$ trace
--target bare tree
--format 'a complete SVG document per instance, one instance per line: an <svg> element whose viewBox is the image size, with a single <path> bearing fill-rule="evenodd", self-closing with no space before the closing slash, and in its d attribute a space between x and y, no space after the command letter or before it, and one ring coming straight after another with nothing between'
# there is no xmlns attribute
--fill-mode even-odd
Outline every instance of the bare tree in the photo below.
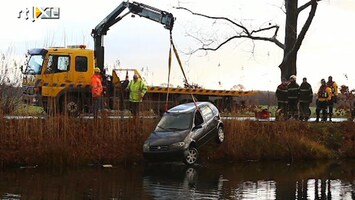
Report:
<svg viewBox="0 0 355 200"><path fill-rule="evenodd" d="M20 79L13 78L14 80L13 81L11 77L18 75L17 68L18 70L18 65L16 60L12 58L13 51L12 47L11 49L10 47L6 53L7 54L0 52L0 115L3 114L9 114L15 110L16 106L18 106L21 101L21 92L20 88L18 88L19 83L18 80Z"/></svg>
<svg viewBox="0 0 355 200"><path fill-rule="evenodd" d="M269 23L266 27L250 30L241 23L239 23L226 17L216 17L194 12L187 8L183 7L177 7L175 8L187 11L194 15L214 20L224 21L234 26L240 31L213 47L214 42L204 42L197 37L193 37L202 43L202 46L191 53L202 50L207 51L216 51L226 44L236 39L243 38L262 41L272 42L284 51L284 56L282 61L278 67L281 69L281 78L285 78L287 79L292 75L297 75L297 67L296 63L298 50L299 50L315 15L317 8L318 0L310 0L302 6L298 7L298 0L285 0L286 21L285 32L285 39L283 44L277 37L280 26L275 24L275 25ZM298 21L298 17L302 11L310 7L310 11L306 20L300 32L297 31ZM270 37L270 32L272 33ZM266 36L259 36L264 35Z"/></svg>

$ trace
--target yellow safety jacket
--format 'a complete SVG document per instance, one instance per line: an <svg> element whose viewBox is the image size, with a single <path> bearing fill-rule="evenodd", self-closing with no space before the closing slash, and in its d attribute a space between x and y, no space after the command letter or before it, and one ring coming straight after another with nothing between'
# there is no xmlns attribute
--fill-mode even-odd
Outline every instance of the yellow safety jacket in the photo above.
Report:
<svg viewBox="0 0 355 200"><path fill-rule="evenodd" d="M331 82L330 83L328 80L327 85L331 90L332 96L337 96L339 91L338 92L338 87L337 83L333 81Z"/></svg>
<svg viewBox="0 0 355 200"><path fill-rule="evenodd" d="M130 81L130 82L127 87L130 93L129 94L129 101L134 102L141 102L142 99L148 89L145 83L140 79L135 82L134 80Z"/></svg>
<svg viewBox="0 0 355 200"><path fill-rule="evenodd" d="M331 90L328 86L324 85L324 86L322 85L319 89L317 94L318 96L318 101L330 101L332 96L332 94Z"/></svg>

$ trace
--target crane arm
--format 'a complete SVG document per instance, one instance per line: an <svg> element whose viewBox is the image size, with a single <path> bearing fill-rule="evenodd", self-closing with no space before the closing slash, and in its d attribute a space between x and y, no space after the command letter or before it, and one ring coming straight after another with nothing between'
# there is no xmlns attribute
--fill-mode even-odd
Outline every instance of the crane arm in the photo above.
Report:
<svg viewBox="0 0 355 200"><path fill-rule="evenodd" d="M99 68L103 71L104 65L104 51L103 36L106 35L109 28L118 22L122 19L127 15L131 13L151 20L159 23L163 24L165 28L171 31L173 27L175 19L171 13L140 3L134 2L133 3L126 1L128 2L123 2L116 8L105 18L93 29L91 34L94 39L95 61L96 59L95 66ZM128 13L120 14L127 9L128 9Z"/></svg>

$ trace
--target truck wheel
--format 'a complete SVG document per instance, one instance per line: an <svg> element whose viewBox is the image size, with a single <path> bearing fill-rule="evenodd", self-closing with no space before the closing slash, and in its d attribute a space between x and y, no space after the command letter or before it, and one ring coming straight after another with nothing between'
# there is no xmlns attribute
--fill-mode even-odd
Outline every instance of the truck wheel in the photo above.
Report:
<svg viewBox="0 0 355 200"><path fill-rule="evenodd" d="M76 117L79 116L80 113L82 108L79 98L78 98L74 96L68 96L68 97L63 99L62 103L61 112L64 113L65 113L72 117Z"/></svg>
<svg viewBox="0 0 355 200"><path fill-rule="evenodd" d="M187 165L191 165L195 164L198 158L198 151L197 149L193 147L189 147L184 153L184 163Z"/></svg>

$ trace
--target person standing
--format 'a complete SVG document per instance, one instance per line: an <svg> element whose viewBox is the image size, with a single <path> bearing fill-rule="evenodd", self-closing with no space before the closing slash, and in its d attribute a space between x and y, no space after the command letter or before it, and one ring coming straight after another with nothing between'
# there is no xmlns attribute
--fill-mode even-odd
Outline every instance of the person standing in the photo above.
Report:
<svg viewBox="0 0 355 200"><path fill-rule="evenodd" d="M299 100L300 116L300 120L303 121L308 121L308 120L310 116L311 112L309 107L312 102L313 97L313 93L311 85L307 82L307 78L305 77L304 76L302 84L300 85L299 92L300 93Z"/></svg>
<svg viewBox="0 0 355 200"><path fill-rule="evenodd" d="M93 110L94 118L97 118L98 112L102 109L103 99L102 101L103 89L101 71L99 68L95 67L94 70L94 74L91 79L92 97L93 106Z"/></svg>
<svg viewBox="0 0 355 200"><path fill-rule="evenodd" d="M317 104L316 113L316 122L319 122L320 115L320 111L322 111L322 121L324 121L324 123L327 119L327 109L328 103L331 99L331 90L327 85L324 79L321 80L321 85L317 93L317 99L316 106Z"/></svg>
<svg viewBox="0 0 355 200"><path fill-rule="evenodd" d="M285 119L287 115L287 106L288 102L287 89L288 83L286 79L284 78L282 78L282 82L281 83L277 88L276 92L275 92L278 103L278 108L276 114L277 118L281 117L282 115L284 119Z"/></svg>
<svg viewBox="0 0 355 200"><path fill-rule="evenodd" d="M290 78L290 82L287 88L288 104L288 118L298 119L298 111L299 93L299 86L296 82L296 77L295 75L291 75Z"/></svg>
<svg viewBox="0 0 355 200"><path fill-rule="evenodd" d="M129 82L128 70L126 74L125 80L121 81L120 98L120 100L119 109L122 110L129 108L126 102L128 101L125 101L129 99L129 94L128 90L126 90L127 87L130 81Z"/></svg>
<svg viewBox="0 0 355 200"><path fill-rule="evenodd" d="M129 82L129 83L126 89L129 91L129 95L130 111L132 112L133 116L137 116L139 113L139 104L142 100L143 97L148 89L145 83L139 78L137 74L134 74L133 76L133 80Z"/></svg>
<svg viewBox="0 0 355 200"><path fill-rule="evenodd" d="M327 85L331 90L331 100L329 100L328 108L329 120L330 121L332 121L333 111L334 104L337 103L338 90L338 86L336 82L333 81L332 76L329 76L328 79Z"/></svg>

